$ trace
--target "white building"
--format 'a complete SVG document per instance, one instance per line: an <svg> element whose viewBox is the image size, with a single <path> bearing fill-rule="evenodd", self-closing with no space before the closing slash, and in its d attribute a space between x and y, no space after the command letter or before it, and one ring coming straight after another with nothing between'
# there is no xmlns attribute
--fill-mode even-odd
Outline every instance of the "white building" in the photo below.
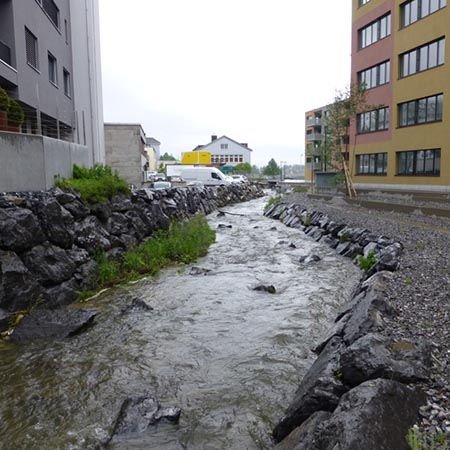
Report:
<svg viewBox="0 0 450 450"><path fill-rule="evenodd" d="M249 148L247 143L239 143L230 138L225 135L219 138L215 135L211 135L211 143L201 146L197 146L193 151L205 151L211 153L211 163L217 166L235 166L242 163L246 163L251 164L251 155L252 149Z"/></svg>

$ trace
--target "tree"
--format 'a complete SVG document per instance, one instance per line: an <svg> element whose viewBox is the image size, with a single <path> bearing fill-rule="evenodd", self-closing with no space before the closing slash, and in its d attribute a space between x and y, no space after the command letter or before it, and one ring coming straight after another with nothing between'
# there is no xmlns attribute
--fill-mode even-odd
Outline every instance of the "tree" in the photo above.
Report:
<svg viewBox="0 0 450 450"><path fill-rule="evenodd" d="M236 172L240 174L251 174L252 170L252 168L250 164L248 163L239 163L241 164L237 164L235 167Z"/></svg>
<svg viewBox="0 0 450 450"><path fill-rule="evenodd" d="M357 115L362 112L377 109L377 106L368 104L367 99L367 92L364 85L359 84L351 86L343 91L337 91L334 102L328 109L328 114L326 120L327 129L323 151L325 152L325 159L328 154L335 169L343 171L347 193L351 197L356 196L356 192L353 186L350 172L348 167L349 153L348 147L349 143L349 131L352 120L356 120Z"/></svg>
<svg viewBox="0 0 450 450"><path fill-rule="evenodd" d="M176 161L176 159L175 157L171 155L166 152L160 157L161 162L162 161Z"/></svg>
<svg viewBox="0 0 450 450"><path fill-rule="evenodd" d="M255 175L260 175L261 173L261 171L259 167L255 165L253 165L252 168L252 174Z"/></svg>
<svg viewBox="0 0 450 450"><path fill-rule="evenodd" d="M281 174L281 170L276 161L272 158L269 162L267 166L265 166L262 170L263 175L270 176L274 176L279 175Z"/></svg>

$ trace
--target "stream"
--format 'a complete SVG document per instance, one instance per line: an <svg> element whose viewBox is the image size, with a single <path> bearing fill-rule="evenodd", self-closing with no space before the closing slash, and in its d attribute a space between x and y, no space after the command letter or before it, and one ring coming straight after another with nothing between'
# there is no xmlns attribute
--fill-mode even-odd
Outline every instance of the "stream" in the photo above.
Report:
<svg viewBox="0 0 450 450"><path fill-rule="evenodd" d="M347 259L339 256L328 247L314 241L300 233L262 215L268 197L222 209L233 214L219 217L216 211L208 217L210 225L217 230L216 243L211 246L207 256L190 265L180 265L163 270L160 275L108 291L82 306L99 311L94 325L80 335L64 340L13 344L0 341L0 450L93 450L99 442L107 440L125 398L147 394L157 397L163 405L183 408L179 424L161 423L140 435L112 441L107 448L113 450L252 450L274 448L269 433L290 402L299 382L314 360L313 348L331 325L338 308L348 300L360 276L359 270ZM123 309L136 296L152 307L152 311L130 310L124 314ZM300 257L313 254L321 257L319 262L299 263ZM261 284L275 286L276 294L252 289Z"/></svg>

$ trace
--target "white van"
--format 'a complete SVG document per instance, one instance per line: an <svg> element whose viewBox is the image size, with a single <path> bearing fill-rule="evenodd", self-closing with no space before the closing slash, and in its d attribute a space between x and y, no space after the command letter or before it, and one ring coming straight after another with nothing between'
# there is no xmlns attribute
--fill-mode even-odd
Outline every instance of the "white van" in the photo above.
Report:
<svg viewBox="0 0 450 450"><path fill-rule="evenodd" d="M230 185L231 183L227 178L221 171L214 167L196 167L183 169L182 168L180 176L188 183L197 181L202 182L205 186L224 185Z"/></svg>

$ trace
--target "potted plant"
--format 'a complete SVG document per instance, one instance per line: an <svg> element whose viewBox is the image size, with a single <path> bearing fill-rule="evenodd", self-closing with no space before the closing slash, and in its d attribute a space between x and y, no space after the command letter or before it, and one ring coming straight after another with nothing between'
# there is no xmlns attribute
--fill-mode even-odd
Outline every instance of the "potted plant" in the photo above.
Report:
<svg viewBox="0 0 450 450"><path fill-rule="evenodd" d="M9 107L10 99L7 93L4 89L0 87L0 130L7 130L8 127L7 114Z"/></svg>
<svg viewBox="0 0 450 450"><path fill-rule="evenodd" d="M20 128L24 121L24 112L22 108L19 103L15 100L11 99L9 103L8 116L8 121L9 131L20 132Z"/></svg>

